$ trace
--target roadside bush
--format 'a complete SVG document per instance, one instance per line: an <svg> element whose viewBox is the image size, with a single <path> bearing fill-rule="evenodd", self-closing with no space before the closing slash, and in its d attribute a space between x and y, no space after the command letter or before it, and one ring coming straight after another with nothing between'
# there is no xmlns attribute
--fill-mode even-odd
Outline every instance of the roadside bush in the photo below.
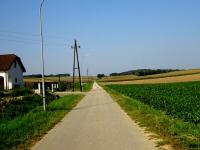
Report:
<svg viewBox="0 0 200 150"><path fill-rule="evenodd" d="M12 91L7 94L12 97L20 96L24 96L28 95L33 94L33 91L31 89L24 87L20 87L22 88L16 88L12 90L10 90Z"/></svg>
<svg viewBox="0 0 200 150"><path fill-rule="evenodd" d="M31 89L37 89L38 88L38 84L33 82L24 82L24 87Z"/></svg>
<svg viewBox="0 0 200 150"><path fill-rule="evenodd" d="M16 117L12 120L5 120L1 122L0 123L0 149L2 150L15 149L31 149L30 146L43 135L47 133L48 131L49 130L53 128L55 124L57 124L66 114L68 112L80 101L83 96L81 95L68 95L70 96L62 97L62 98L47 105L47 109L46 112L43 111L42 106L42 98L38 99L38 101L41 106L37 106L27 113L22 116Z"/></svg>
<svg viewBox="0 0 200 150"><path fill-rule="evenodd" d="M41 106L43 105L43 101L41 96L37 95L30 95L28 96L24 96L21 100L15 99L17 100L12 100L12 102L1 111L3 112L0 112L0 122L3 121L7 120L8 121L16 118L17 117L22 116L26 114L34 109L39 106ZM54 99L59 98L54 96L54 95L47 92L46 95L46 105L47 105L53 101Z"/></svg>
<svg viewBox="0 0 200 150"><path fill-rule="evenodd" d="M59 91L66 91L68 86L67 87L67 83L62 81L61 82L60 81L58 85L59 89L58 87Z"/></svg>
<svg viewBox="0 0 200 150"><path fill-rule="evenodd" d="M48 92L46 92L46 103L48 104L52 101L59 98L57 95L52 94Z"/></svg>
<svg viewBox="0 0 200 150"><path fill-rule="evenodd" d="M0 90L0 98L4 97L5 95L2 90L1 92Z"/></svg>
<svg viewBox="0 0 200 150"><path fill-rule="evenodd" d="M41 96L37 95L32 95L34 96L26 96L22 98L24 99L20 100L15 100L10 103L3 111L0 115L1 121L6 120L11 120L15 118L16 117L21 116L27 113L36 107L40 105L42 105L42 100Z"/></svg>

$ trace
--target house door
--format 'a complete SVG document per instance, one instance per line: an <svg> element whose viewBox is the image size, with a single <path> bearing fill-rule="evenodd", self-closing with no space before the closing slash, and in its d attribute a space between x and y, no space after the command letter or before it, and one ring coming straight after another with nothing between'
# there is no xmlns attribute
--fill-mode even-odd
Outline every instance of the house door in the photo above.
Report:
<svg viewBox="0 0 200 150"><path fill-rule="evenodd" d="M4 89L4 78L2 77L0 77L0 90Z"/></svg>

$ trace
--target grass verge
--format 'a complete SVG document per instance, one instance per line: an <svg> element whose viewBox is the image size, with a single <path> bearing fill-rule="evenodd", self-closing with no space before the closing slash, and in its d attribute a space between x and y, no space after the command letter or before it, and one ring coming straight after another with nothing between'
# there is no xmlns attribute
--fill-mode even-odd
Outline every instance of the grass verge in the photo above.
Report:
<svg viewBox="0 0 200 150"><path fill-rule="evenodd" d="M28 113L22 116L16 117L15 119L1 122L0 127L0 148L1 150L14 149L29 149L31 144L35 141L39 140L41 137L63 118L73 107L77 105L77 104L83 97L83 95L70 95L61 98L57 100L51 102L47 107L47 111L43 113L43 109L40 105Z"/></svg>
<svg viewBox="0 0 200 150"><path fill-rule="evenodd" d="M88 92L92 89L94 82L88 82L84 84L83 85L83 90L84 92Z"/></svg>
<svg viewBox="0 0 200 150"><path fill-rule="evenodd" d="M83 88L83 92L88 92L92 89L93 85L94 82L85 82L87 83L83 83L82 88ZM75 85L75 91L80 91L80 86L78 82L76 82Z"/></svg>
<svg viewBox="0 0 200 150"><path fill-rule="evenodd" d="M149 106L139 101L123 95L111 89L106 86L103 86L106 91L110 93L110 94L116 101L125 111L125 112L141 126L146 127L147 131L153 132L157 134L159 139L160 137L164 141L156 143L159 145L163 145L167 144L171 145L174 149L180 150L195 149L197 150L200 149L200 126L196 126L195 124L187 122L185 122L182 120L174 118L171 116L167 115L162 111L156 110Z"/></svg>

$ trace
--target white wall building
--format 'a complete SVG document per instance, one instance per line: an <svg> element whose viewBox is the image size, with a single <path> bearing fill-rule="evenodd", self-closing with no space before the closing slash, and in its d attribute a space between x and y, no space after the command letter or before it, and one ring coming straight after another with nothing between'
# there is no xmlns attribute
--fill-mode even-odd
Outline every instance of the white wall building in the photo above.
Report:
<svg viewBox="0 0 200 150"><path fill-rule="evenodd" d="M24 83L23 82L23 72L26 72L25 68L21 61L20 57L17 56L13 54L8 54L6 55L0 55L0 89L13 89L15 87L22 87Z"/></svg>

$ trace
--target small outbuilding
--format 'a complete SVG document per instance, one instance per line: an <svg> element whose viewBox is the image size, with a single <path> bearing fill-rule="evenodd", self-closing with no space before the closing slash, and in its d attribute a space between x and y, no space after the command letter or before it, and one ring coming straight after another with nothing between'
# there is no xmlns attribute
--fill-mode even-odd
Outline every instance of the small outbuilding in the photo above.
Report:
<svg viewBox="0 0 200 150"><path fill-rule="evenodd" d="M22 87L24 85L23 78L23 73L27 71L26 70L20 58L14 54L7 54L5 55L0 55L0 89L13 89L15 87Z"/></svg>

